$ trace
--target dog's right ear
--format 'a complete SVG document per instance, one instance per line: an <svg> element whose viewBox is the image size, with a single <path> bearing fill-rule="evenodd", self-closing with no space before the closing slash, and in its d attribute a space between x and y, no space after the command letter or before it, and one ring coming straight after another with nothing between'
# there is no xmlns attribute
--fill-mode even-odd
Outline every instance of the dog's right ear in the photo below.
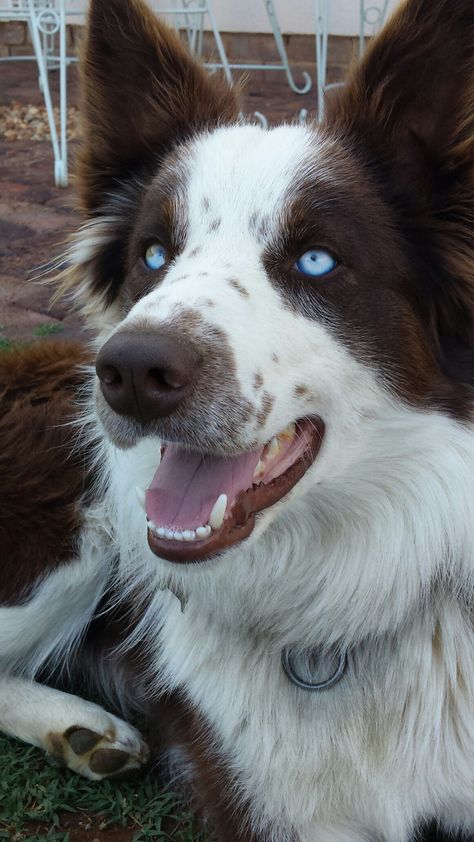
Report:
<svg viewBox="0 0 474 842"><path fill-rule="evenodd" d="M146 170L177 142L197 129L236 119L239 110L234 92L226 82L216 76L210 77L202 66L190 56L175 32L159 20L143 0L91 0L86 37L81 60L83 138L78 165L78 181L82 203L89 214L93 214L121 180Z"/></svg>

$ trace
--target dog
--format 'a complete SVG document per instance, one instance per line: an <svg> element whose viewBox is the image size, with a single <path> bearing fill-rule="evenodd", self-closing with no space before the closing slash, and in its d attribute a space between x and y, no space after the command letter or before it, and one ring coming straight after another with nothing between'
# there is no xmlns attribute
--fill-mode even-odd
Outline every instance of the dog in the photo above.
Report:
<svg viewBox="0 0 474 842"><path fill-rule="evenodd" d="M473 321L474 311L474 9L471 0L407 0L373 42L343 87L331 95L324 123L265 129L242 120L237 93L216 76L209 76L141 0L92 0L82 61L83 129L77 180L86 221L73 241L60 287L80 305L95 336L93 352L60 344L24 350L1 360L3 460L6 491L1 622L0 724L3 730L46 749L83 774L95 778L132 771L163 752L192 779L221 839L287 842L409 842L428 821L452 833L474 836L474 547ZM38 680L47 665L67 676L88 671L113 701L107 710ZM125 721L146 712L148 743Z"/></svg>

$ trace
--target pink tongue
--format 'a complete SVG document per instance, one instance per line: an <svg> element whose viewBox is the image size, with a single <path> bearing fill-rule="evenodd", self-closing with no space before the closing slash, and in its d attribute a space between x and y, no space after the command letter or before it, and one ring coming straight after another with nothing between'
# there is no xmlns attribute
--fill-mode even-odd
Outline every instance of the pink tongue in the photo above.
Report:
<svg viewBox="0 0 474 842"><path fill-rule="evenodd" d="M157 526L174 527L181 529L193 529L208 522L211 511L218 497L224 493L228 498L227 512L239 493L251 487L255 469L264 448L237 456L223 457L204 456L187 452L175 445L168 443L161 462L146 493L146 509L148 518Z"/></svg>

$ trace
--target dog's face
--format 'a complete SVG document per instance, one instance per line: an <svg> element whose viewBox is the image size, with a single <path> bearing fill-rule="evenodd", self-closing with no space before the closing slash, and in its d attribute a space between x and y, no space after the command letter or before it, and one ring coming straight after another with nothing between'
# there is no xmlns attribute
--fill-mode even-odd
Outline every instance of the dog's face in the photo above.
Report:
<svg viewBox="0 0 474 842"><path fill-rule="evenodd" d="M174 37L137 1L109 4L93 0L85 66L86 139L82 161L82 193L92 219L77 249L91 310L99 304L105 308L97 366L96 409L107 436L120 447L131 448L145 437L156 456L156 471L145 495L149 546L156 555L174 561L195 561L219 554L265 529L281 508L336 476L349 476L352 462L371 447L371 429L402 405L463 417L468 413L472 330L465 221L465 208L453 210L453 192L466 186L466 149L457 161L446 137L442 138L453 176L431 148L452 96L423 58L423 79L436 76L438 113L434 120L434 92L419 110L410 91L402 105L399 87L407 85L405 65L394 80L392 46L401 42L400 31L437 27L437 21L423 17L423 2L413 2L369 56L335 106L328 123L320 127L283 126L268 131L238 122L233 95L194 64ZM123 101L124 116L113 124L114 91ZM464 246L457 262L451 253L456 240ZM132 59L130 41L143 61ZM450 119L454 128L461 109Z"/></svg>

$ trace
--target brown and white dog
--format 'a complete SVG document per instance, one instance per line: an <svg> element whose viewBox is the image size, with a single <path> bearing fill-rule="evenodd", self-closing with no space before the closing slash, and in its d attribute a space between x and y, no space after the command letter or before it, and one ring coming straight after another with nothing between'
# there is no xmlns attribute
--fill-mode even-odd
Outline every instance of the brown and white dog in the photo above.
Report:
<svg viewBox="0 0 474 842"><path fill-rule="evenodd" d="M474 452L473 412L474 334L474 5L471 0L408 0L385 28L331 104L322 126L285 125L269 130L242 122L233 92L215 77L209 77L140 0L92 0L82 66L84 131L78 183L88 220L74 241L63 286L78 298L97 334L96 374L78 348L34 349L1 362L3 502L0 631L0 725L5 731L62 756L70 766L94 778L138 767L148 753L135 729L93 704L33 681L46 662L75 669L77 644L112 581L115 611L131 611L116 654L105 660L91 631L93 673L126 707L143 706L151 728L197 780L222 839L302 842L407 842L424 822L435 820L446 829L474 835ZM81 434L67 420L78 415L77 393L83 401Z"/></svg>

